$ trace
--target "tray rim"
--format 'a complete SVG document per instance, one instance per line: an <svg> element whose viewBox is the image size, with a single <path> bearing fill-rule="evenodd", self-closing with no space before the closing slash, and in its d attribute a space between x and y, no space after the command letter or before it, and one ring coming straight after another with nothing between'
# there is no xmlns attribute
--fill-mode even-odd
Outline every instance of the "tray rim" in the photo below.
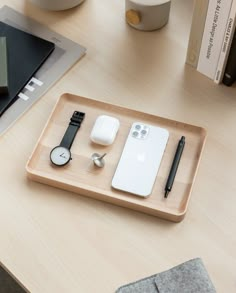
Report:
<svg viewBox="0 0 236 293"><path fill-rule="evenodd" d="M81 96L69 92L67 93L63 93L57 100L51 112L31 153L28 159L25 167L28 178L37 182L41 183L68 191L97 200L99 200L122 207L138 211L164 219L169 220L174 222L178 222L182 221L186 214L189 204L193 187L196 177L205 145L207 137L207 131L204 127L183 122L156 115L150 113L137 110L115 104L94 99ZM202 135L203 136L196 168L194 174L187 198L185 206L183 210L179 212L169 212L161 208L157 210L150 207L139 205L134 202L124 201L125 205L119 204L118 205L116 201L123 202L121 199L115 198L116 203L111 202L113 197L109 195L105 195L94 191L94 188L88 190L80 186L70 185L63 181L57 181L50 176L48 177L42 176L41 171L37 171L30 167L30 163L35 152L45 132L51 121L51 119L55 112L60 102L64 99L68 99L68 95L71 99L71 96L80 100L92 102L102 105L110 106L120 110L126 110L131 111L137 115L139 114L143 114L155 119L159 119L167 121L170 123L180 123L199 130ZM109 200L107 200L96 198L100 196L100 197L104 197ZM64 188L61 184L65 185L69 188ZM46 182L50 178L50 184ZM148 212L142 211L142 209L146 210L147 208ZM164 217L160 216L160 214L164 214ZM127 208L127 204L132 206L128 207ZM153 209L154 213L151 212Z"/></svg>

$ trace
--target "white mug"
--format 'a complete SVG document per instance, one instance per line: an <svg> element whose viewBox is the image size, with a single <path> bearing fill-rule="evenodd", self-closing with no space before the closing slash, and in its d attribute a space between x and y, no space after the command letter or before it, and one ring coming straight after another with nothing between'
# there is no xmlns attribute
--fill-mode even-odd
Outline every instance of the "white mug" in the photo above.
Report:
<svg viewBox="0 0 236 293"><path fill-rule="evenodd" d="M171 0L126 0L126 19L127 23L138 30L149 31L158 29L164 26L168 22L170 10Z"/></svg>
<svg viewBox="0 0 236 293"><path fill-rule="evenodd" d="M68 9L76 6L83 2L85 0L31 0L31 2L41 7L42 8L49 10L55 10L55 11Z"/></svg>

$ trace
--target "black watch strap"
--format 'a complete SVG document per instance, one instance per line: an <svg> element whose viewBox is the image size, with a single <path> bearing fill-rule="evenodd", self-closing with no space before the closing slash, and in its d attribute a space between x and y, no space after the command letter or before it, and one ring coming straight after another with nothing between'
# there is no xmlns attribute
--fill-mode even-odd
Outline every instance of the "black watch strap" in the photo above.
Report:
<svg viewBox="0 0 236 293"><path fill-rule="evenodd" d="M77 132L80 127L86 113L75 111L72 116L68 127L62 140L60 144L60 146L70 149L71 147Z"/></svg>

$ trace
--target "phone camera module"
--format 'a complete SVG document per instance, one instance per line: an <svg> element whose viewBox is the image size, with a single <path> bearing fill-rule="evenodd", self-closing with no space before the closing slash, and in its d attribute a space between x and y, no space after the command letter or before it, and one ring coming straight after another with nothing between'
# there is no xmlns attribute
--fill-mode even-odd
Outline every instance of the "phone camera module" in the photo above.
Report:
<svg viewBox="0 0 236 293"><path fill-rule="evenodd" d="M132 136L137 139L141 139L143 140L147 138L149 131L149 127L147 125L139 123L138 123L134 125L132 132Z"/></svg>

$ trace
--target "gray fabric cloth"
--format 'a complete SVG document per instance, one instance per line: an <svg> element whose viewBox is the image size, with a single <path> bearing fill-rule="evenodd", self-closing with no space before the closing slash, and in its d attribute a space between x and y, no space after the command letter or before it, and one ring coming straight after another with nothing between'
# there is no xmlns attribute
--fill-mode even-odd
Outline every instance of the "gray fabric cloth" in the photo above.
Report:
<svg viewBox="0 0 236 293"><path fill-rule="evenodd" d="M21 286L18 282L15 277L14 277L4 268L0 265L0 293L27 293L28 291L22 287Z"/></svg>
<svg viewBox="0 0 236 293"><path fill-rule="evenodd" d="M115 293L217 293L212 283L201 259L199 258L195 258L177 266L171 269L160 273L137 281L123 286L118 289Z"/></svg>
<svg viewBox="0 0 236 293"><path fill-rule="evenodd" d="M159 293L158 289L155 282L155 279L157 275L153 275L153 276L148 277L137 281L123 286L119 288L116 292L117 293L142 293L146 292L151 293Z"/></svg>

